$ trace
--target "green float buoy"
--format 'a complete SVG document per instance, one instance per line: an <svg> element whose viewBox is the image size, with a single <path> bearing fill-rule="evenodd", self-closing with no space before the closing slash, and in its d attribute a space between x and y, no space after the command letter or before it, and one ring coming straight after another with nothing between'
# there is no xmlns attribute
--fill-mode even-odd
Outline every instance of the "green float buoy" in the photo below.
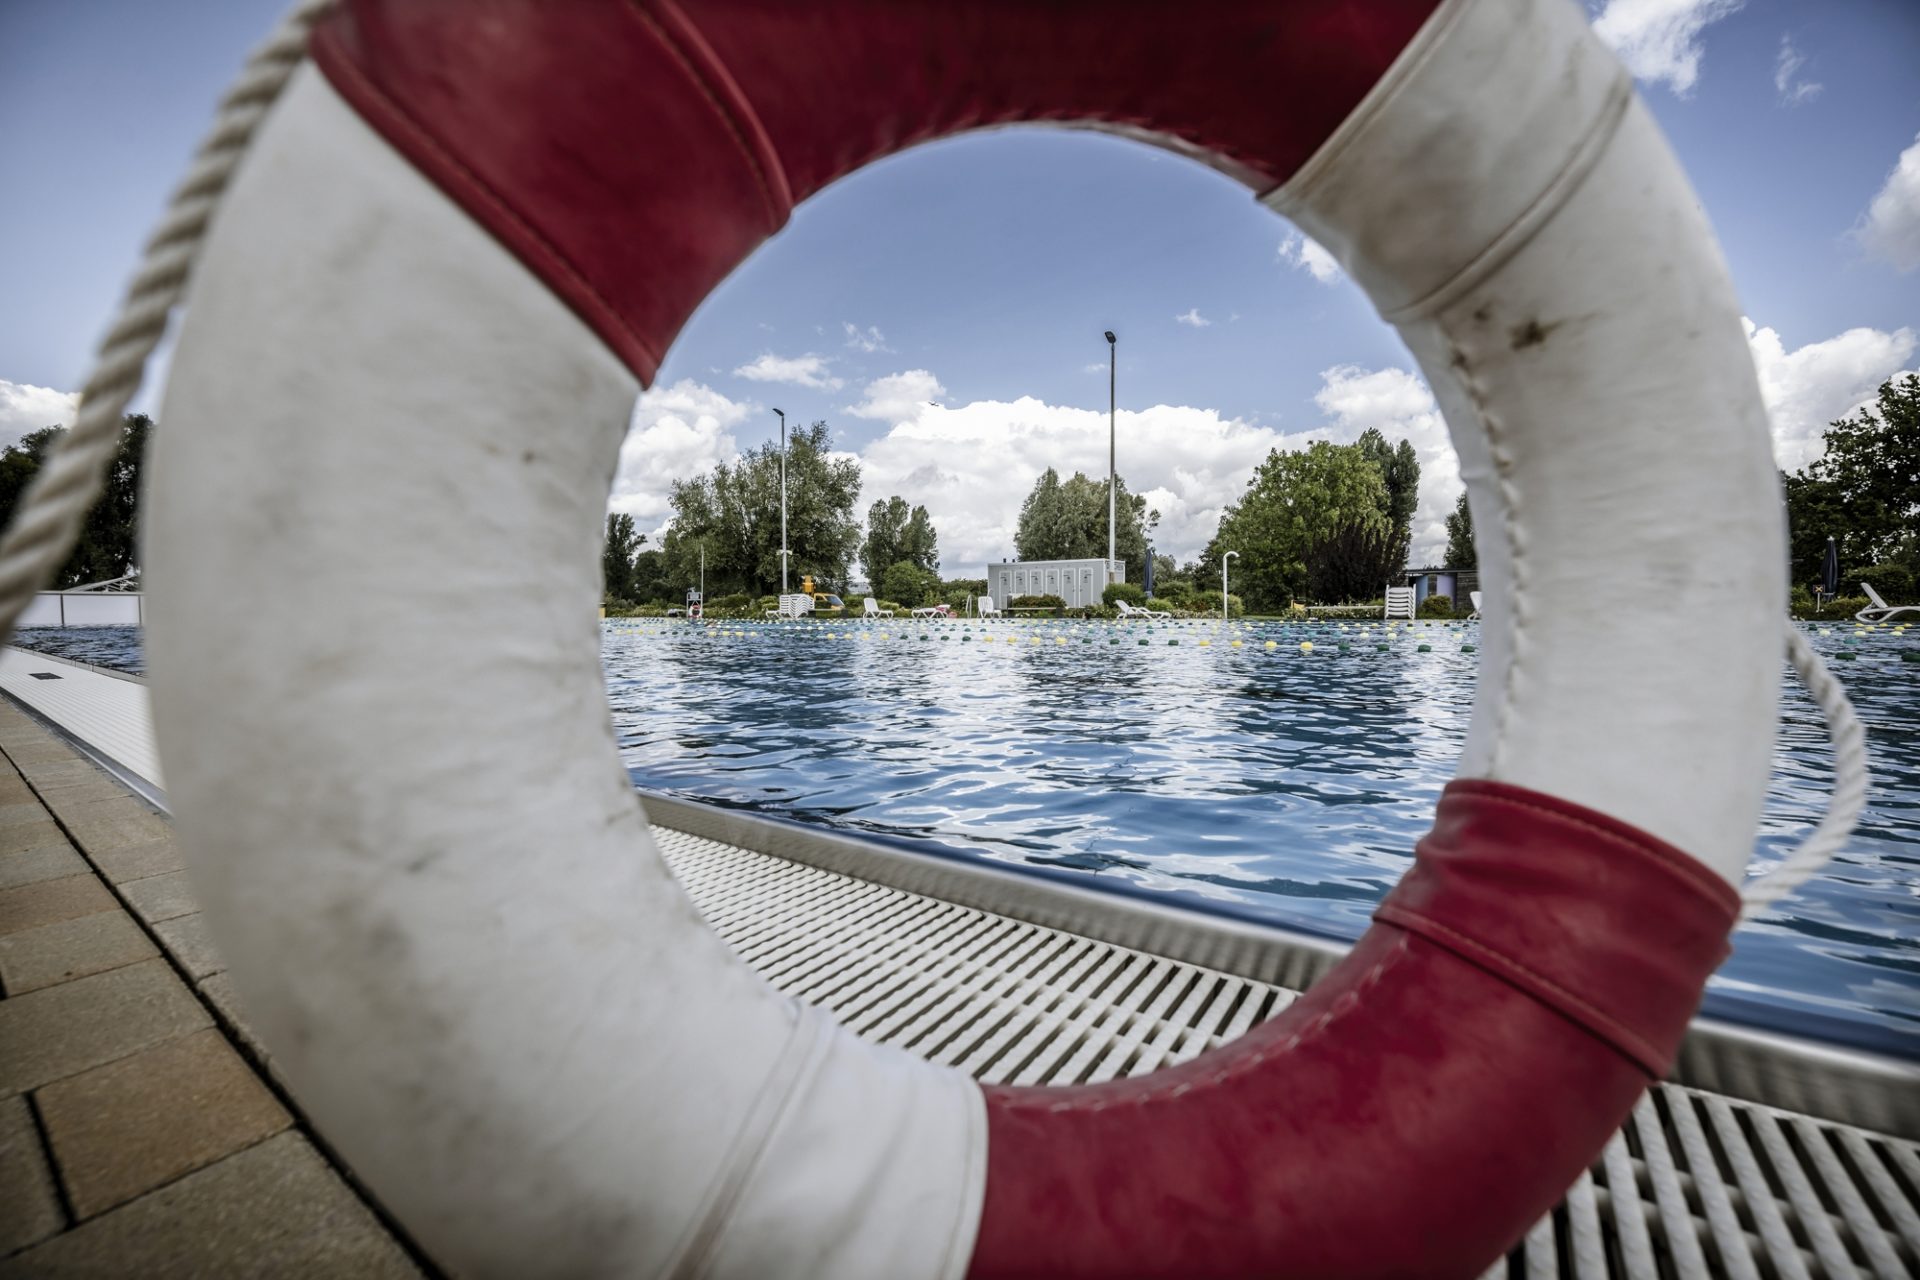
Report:
<svg viewBox="0 0 1920 1280"><path fill-rule="evenodd" d="M1417 651L1422 653L1431 652L1432 646L1429 644L1422 643L1417 646Z"/></svg>

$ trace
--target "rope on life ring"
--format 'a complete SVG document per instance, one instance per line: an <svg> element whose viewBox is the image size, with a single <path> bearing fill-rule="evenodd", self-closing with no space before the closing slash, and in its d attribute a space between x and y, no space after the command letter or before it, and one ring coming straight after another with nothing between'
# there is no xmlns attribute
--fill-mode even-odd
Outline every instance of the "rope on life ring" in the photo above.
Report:
<svg viewBox="0 0 1920 1280"><path fill-rule="evenodd" d="M115 423L231 174L235 176L181 336L157 449L150 542L156 723L197 888L259 1030L317 1123L434 1254L463 1272L636 1269L676 1275L960 1275L1476 1274L1553 1202L1668 1062L1725 943L1765 775L1778 675L1777 510L1766 427L1731 292L1684 182L1616 65L1562 0L1321 0L1208 7L904 3L547 5L503 0L444 6L353 0L317 30L318 74L292 69L307 5L250 68L132 290L69 439L0 548L0 617L12 618L66 548ZM1138 1081L1063 1090L994 1090L869 1044L765 987L707 932L659 862L609 739L592 619L603 492L632 398L698 300L811 191L906 142L1021 119L1084 122L1198 157L1251 187L1327 245L1409 341L1455 432L1490 583L1481 693L1465 757L1409 872L1347 961L1284 1014L1217 1052ZM1844 840L1864 793L1864 751L1846 696L1795 632L1787 647L1835 732L1840 782L1826 822L1746 897L1753 906L1787 893ZM1592 569L1668 582L1708 659L1688 663L1631 633ZM557 401L585 425L529 440Z"/></svg>

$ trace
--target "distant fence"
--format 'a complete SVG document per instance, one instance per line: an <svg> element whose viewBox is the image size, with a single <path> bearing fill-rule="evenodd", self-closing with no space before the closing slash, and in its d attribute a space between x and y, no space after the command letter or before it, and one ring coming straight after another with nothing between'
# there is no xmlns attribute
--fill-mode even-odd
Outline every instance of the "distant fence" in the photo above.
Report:
<svg viewBox="0 0 1920 1280"><path fill-rule="evenodd" d="M136 626L144 623L142 592L46 591L38 593L35 599L22 613L16 625L20 627Z"/></svg>

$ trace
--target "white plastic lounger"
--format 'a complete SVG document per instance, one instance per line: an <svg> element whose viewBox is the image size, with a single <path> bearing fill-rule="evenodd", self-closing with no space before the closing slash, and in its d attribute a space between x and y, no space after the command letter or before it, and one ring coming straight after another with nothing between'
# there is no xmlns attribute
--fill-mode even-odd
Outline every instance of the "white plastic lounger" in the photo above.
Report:
<svg viewBox="0 0 1920 1280"><path fill-rule="evenodd" d="M1482 607L1481 600L1481 593L1477 591L1469 591L1469 599L1472 607L1468 616L1468 620L1479 619Z"/></svg>
<svg viewBox="0 0 1920 1280"><path fill-rule="evenodd" d="M893 610L881 608L877 599L868 595L864 598L863 609L863 616L867 618L884 617L893 618Z"/></svg>
<svg viewBox="0 0 1920 1280"><path fill-rule="evenodd" d="M1386 589L1383 617L1387 619L1402 618L1410 620L1415 617L1414 589L1410 587L1390 587Z"/></svg>
<svg viewBox="0 0 1920 1280"><path fill-rule="evenodd" d="M998 616L999 612L991 596L984 595L977 598L977 611L979 616L984 618Z"/></svg>
<svg viewBox="0 0 1920 1280"><path fill-rule="evenodd" d="M1920 605L1890 605L1880 597L1873 586L1864 582L1860 584L1871 602L1870 606L1861 610L1854 615L1856 621L1874 623L1891 620L1909 612L1920 617Z"/></svg>

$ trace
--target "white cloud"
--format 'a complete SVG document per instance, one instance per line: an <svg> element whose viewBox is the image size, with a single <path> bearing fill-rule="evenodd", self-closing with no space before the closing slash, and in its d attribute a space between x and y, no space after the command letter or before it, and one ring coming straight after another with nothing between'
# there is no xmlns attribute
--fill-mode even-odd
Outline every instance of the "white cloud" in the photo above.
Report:
<svg viewBox="0 0 1920 1280"><path fill-rule="evenodd" d="M1109 422L1106 410L1054 405L1027 396L1013 401L978 401L955 407L930 406L921 391L940 385L923 370L877 380L861 409L891 422L890 430L863 450L863 502L894 493L928 506L939 534L943 572L950 576L978 573L984 564L1013 554L1012 537L1021 503L1044 468L1106 476ZM1143 494L1162 519L1152 538L1157 551L1184 559L1194 559L1215 530L1223 507L1241 496L1257 465L1283 438L1276 432L1198 407L1158 405L1144 410L1121 410L1117 416L1118 464L1132 491ZM872 412L880 404L899 410L894 415Z"/></svg>
<svg viewBox="0 0 1920 1280"><path fill-rule="evenodd" d="M1854 234L1865 248L1904 273L1920 265L1920 136L1902 152L1880 191L1874 198Z"/></svg>
<svg viewBox="0 0 1920 1280"><path fill-rule="evenodd" d="M934 406L930 403L945 393L945 389L931 373L922 368L889 375L869 382L861 403L846 407L846 411L858 417L894 422L916 419L924 410Z"/></svg>
<svg viewBox="0 0 1920 1280"><path fill-rule="evenodd" d="M1799 73L1807 60L1793 45L1790 35L1783 35L1777 57L1774 80L1782 105L1797 106L1817 98L1824 88L1823 84L1800 78Z"/></svg>
<svg viewBox="0 0 1920 1280"><path fill-rule="evenodd" d="M846 347L869 354L893 351L887 344L883 333L875 326L869 326L864 330L850 322L843 321L843 328L847 337Z"/></svg>
<svg viewBox="0 0 1920 1280"><path fill-rule="evenodd" d="M735 375L754 381L780 383L821 390L837 390L845 385L845 380L828 372L831 359L812 353L791 357L778 356L771 353L763 353L753 361L734 369Z"/></svg>
<svg viewBox="0 0 1920 1280"><path fill-rule="evenodd" d="M1308 272L1315 280L1324 285L1332 285L1342 277L1342 270L1332 254L1317 242L1298 232L1292 232L1280 244L1278 254L1281 261Z"/></svg>
<svg viewBox="0 0 1920 1280"><path fill-rule="evenodd" d="M1704 51L1699 38L1703 28L1739 10L1745 0L1607 0L1592 24L1597 35L1610 46L1637 78L1650 82L1665 82L1678 97L1689 96L1698 78Z"/></svg>
<svg viewBox="0 0 1920 1280"><path fill-rule="evenodd" d="M622 448L608 509L632 515L641 531L657 535L670 516L669 490L673 481L687 479L736 458L740 452L730 430L744 421L755 406L735 401L704 385L685 378L669 387L657 386L640 395Z"/></svg>
<svg viewBox="0 0 1920 1280"><path fill-rule="evenodd" d="M28 433L52 425L71 426L79 399L78 394L29 384L22 384L0 379L0 448L11 446Z"/></svg>
<svg viewBox="0 0 1920 1280"><path fill-rule="evenodd" d="M1870 328L1854 328L1826 340L1788 351L1777 332L1743 319L1764 400L1771 419L1776 457L1783 468L1794 472L1822 453L1825 426L1874 398L1880 384L1900 372L1920 344L1913 329L1903 327L1890 333Z"/></svg>
<svg viewBox="0 0 1920 1280"><path fill-rule="evenodd" d="M1452 512L1461 488L1458 465L1442 415L1427 385L1414 371L1396 367L1373 370L1345 364L1322 371L1322 386L1314 401L1330 421L1329 426L1306 436L1351 444L1368 428L1378 428L1391 445L1404 438L1412 444L1420 466L1418 501L1411 528L1410 564L1435 564L1442 558L1446 542L1445 517Z"/></svg>
<svg viewBox="0 0 1920 1280"><path fill-rule="evenodd" d="M1211 326L1213 322L1200 314L1196 308L1190 308L1188 312L1173 317L1177 323L1183 324L1197 329Z"/></svg>

